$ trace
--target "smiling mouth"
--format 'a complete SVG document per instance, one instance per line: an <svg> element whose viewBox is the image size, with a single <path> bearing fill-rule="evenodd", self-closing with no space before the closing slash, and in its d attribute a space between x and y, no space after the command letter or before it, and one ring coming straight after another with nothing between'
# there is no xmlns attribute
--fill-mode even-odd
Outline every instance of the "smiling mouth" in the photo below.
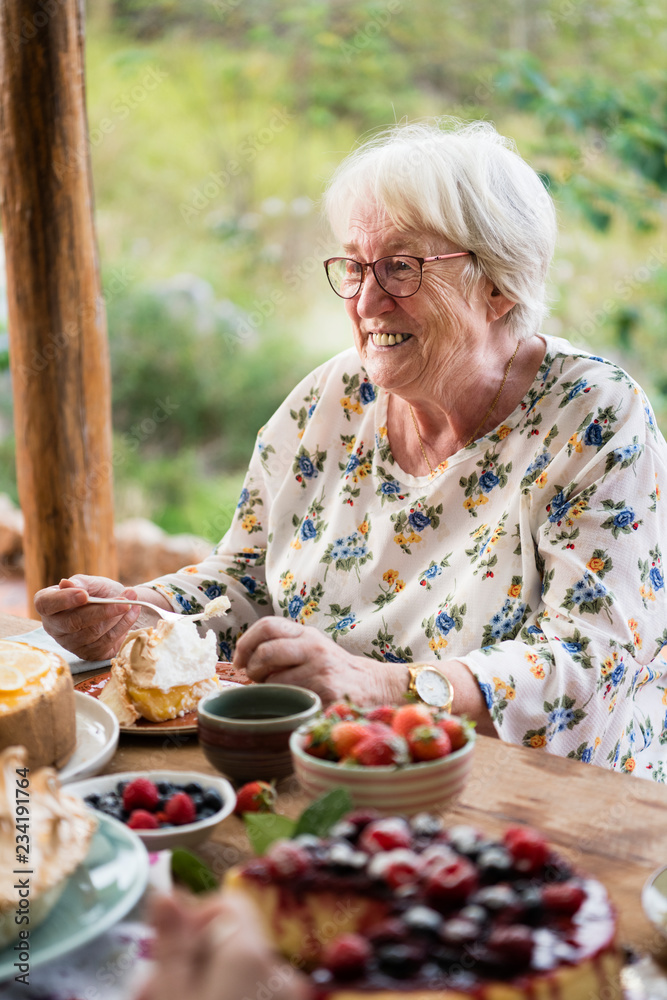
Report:
<svg viewBox="0 0 667 1000"><path fill-rule="evenodd" d="M374 347L385 346L393 346L398 345L410 339L412 335L399 333L393 334L382 333L380 334L371 333L369 337Z"/></svg>

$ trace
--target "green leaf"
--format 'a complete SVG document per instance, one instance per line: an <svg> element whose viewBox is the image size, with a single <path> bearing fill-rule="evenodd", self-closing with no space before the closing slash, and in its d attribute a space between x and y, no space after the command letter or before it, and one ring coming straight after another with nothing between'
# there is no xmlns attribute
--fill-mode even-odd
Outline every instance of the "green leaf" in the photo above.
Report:
<svg viewBox="0 0 667 1000"><path fill-rule="evenodd" d="M298 821L293 835L310 834L321 837L326 835L332 826L344 815L352 810L352 803L348 790L343 788L336 788L318 799L305 809Z"/></svg>
<svg viewBox="0 0 667 1000"><path fill-rule="evenodd" d="M201 893L217 889L219 884L215 876L208 866L197 856L183 848L175 848L172 853L171 862L171 868L172 874L177 881L185 885L194 893Z"/></svg>
<svg viewBox="0 0 667 1000"><path fill-rule="evenodd" d="M263 855L274 841L292 837L295 832L295 821L283 815L268 813L244 813L243 818L250 843L256 855Z"/></svg>

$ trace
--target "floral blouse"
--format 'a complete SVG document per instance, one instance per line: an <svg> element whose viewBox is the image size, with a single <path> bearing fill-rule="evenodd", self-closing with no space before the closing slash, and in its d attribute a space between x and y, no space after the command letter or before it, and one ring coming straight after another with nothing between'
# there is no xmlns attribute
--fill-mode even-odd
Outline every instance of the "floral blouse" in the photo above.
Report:
<svg viewBox="0 0 667 1000"><path fill-rule="evenodd" d="M661 494L667 471L667 448L644 392L624 371L561 340L545 337L547 352L533 383L515 411L497 429L444 461L431 476L408 476L393 459L387 435L387 392L371 384L354 349L339 354L303 380L260 432L231 528L208 559L151 583L184 613L194 613L220 593L230 597L231 613L217 621L220 657L230 660L236 639L258 617L274 613L317 627L351 652L383 662L462 660L476 676L501 739L667 782L667 602L661 546L667 534L667 508Z"/></svg>

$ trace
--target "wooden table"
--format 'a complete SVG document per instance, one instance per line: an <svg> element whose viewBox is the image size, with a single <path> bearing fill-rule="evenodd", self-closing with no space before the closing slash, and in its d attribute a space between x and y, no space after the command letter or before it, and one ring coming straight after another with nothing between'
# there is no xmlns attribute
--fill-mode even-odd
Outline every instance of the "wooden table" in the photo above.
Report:
<svg viewBox="0 0 667 1000"><path fill-rule="evenodd" d="M667 861L667 787L634 776L615 772L480 736L476 747L472 775L457 805L443 814L449 822L474 824L489 834L499 834L508 824L526 823L541 829L562 854L605 884L618 910L621 941L639 952L658 951L658 941L641 907L640 892L649 874ZM120 747L106 770L110 773L124 771L147 771L160 768L216 773L204 756L194 736L131 737L121 733ZM199 851L218 875L250 854L242 822L233 815L217 827L210 841ZM294 777L280 783L278 811L295 817L307 803ZM36 628L40 623L0 614L0 637Z"/></svg>

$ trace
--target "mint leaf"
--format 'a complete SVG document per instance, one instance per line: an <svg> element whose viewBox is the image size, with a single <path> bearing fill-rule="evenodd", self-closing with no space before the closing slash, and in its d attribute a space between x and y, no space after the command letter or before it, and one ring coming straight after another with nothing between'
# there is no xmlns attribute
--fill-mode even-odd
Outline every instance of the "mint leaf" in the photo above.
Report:
<svg viewBox="0 0 667 1000"><path fill-rule="evenodd" d="M295 821L286 816L278 814L250 812L243 814L243 818L250 843L256 855L263 855L273 842L279 839L289 838L293 836L295 827Z"/></svg>
<svg viewBox="0 0 667 1000"><path fill-rule="evenodd" d="M185 885L194 893L200 893L213 890L218 888L218 881L212 871L198 856L183 848L177 848L172 851L171 864L171 870L174 877L177 881Z"/></svg>
<svg viewBox="0 0 667 1000"><path fill-rule="evenodd" d="M353 808L352 802L348 791L344 788L335 788L318 799L305 809L298 821L293 835L310 834L321 837L326 836L332 826Z"/></svg>

